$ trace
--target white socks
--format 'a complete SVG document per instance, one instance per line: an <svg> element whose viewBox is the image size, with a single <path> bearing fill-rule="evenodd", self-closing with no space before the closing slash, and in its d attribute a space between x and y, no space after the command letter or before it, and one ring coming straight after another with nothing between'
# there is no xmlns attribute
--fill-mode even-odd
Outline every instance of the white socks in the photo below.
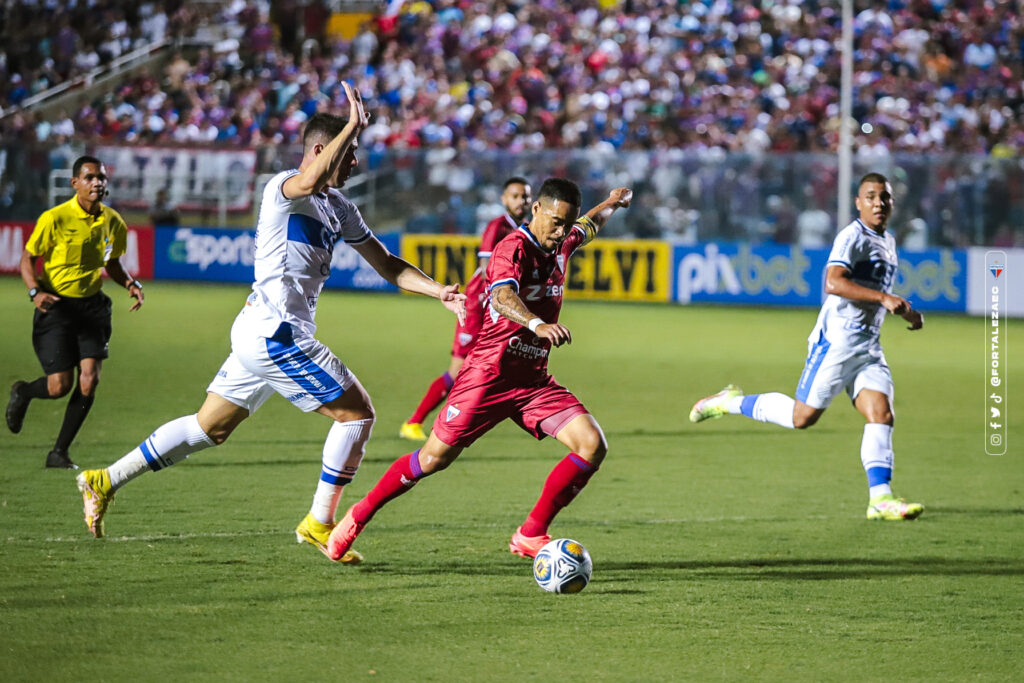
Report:
<svg viewBox="0 0 1024 683"><path fill-rule="evenodd" d="M869 497L873 499L880 495L892 494L890 484L894 461L894 454L892 444L892 437L893 427L885 424L871 423L865 425L863 435L861 447L861 457L863 466L867 475L869 486Z"/></svg>
<svg viewBox="0 0 1024 683"><path fill-rule="evenodd" d="M334 422L325 441L323 452L322 471L310 511L314 518L324 524L332 524L344 486L350 482L357 472L364 454L365 444L371 435L374 419L367 419L343 422Z"/></svg>
<svg viewBox="0 0 1024 683"><path fill-rule="evenodd" d="M197 416L195 414L179 418L163 425L137 447L107 468L112 488L116 489L149 469L156 471L173 465L188 457L192 453L216 445L199 425Z"/></svg>
<svg viewBox="0 0 1024 683"><path fill-rule="evenodd" d="M794 429L793 414L795 403L794 399L784 394L775 392L748 396L738 397L729 404L729 413L738 412L758 421L772 423L790 429ZM733 411L733 405L738 402L737 410Z"/></svg>

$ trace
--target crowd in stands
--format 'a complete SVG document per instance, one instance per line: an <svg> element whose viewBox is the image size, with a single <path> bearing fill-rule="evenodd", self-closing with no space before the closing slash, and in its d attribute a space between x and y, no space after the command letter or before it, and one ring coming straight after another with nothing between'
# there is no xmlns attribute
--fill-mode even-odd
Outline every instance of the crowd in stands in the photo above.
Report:
<svg viewBox="0 0 1024 683"><path fill-rule="evenodd" d="M78 109L54 113L26 112L0 118L3 141L44 142L28 165L41 169L29 184L23 175L17 191L24 193L45 185L45 169L61 167L84 147L101 143L257 146L279 153L299 141L304 122L317 111L348 111L340 82L350 80L361 90L373 118L361 141L371 165L376 155L424 150L393 176L425 178L427 186L442 188L443 201L411 182L398 182L414 200L424 199L422 230L472 231L480 208L471 190L482 182L464 162L498 150L514 154L560 148L603 154L636 150L653 151L629 177L654 185L657 202L630 212L628 232L637 235L764 237L788 243L831 230L833 164L799 171L821 176L802 196L773 187L771 163L756 173L710 162L734 151L757 159L763 152L834 152L839 139L840 0L699 0L685 3L660 0L424 0L383 3L350 41L327 34L327 3L320 0L76 0L0 4L0 106L7 109L44 88L163 36L188 36L206 24L218 26L220 39L180 44L157 68L137 70ZM886 167L891 155L951 152L1006 158L1024 155L1024 4L1019 0L856 0L854 137L859 167ZM933 244L979 243L1020 223L1019 174L951 164L900 164L912 174L932 173L928 184L906 182L901 212L928 219L902 220ZM1007 201L984 201L984 235L960 224L989 194ZM0 183L0 213L19 205L9 173ZM691 169L677 155L694 155L703 160ZM1014 228L1007 239L1021 243L1024 234Z"/></svg>
<svg viewBox="0 0 1024 683"><path fill-rule="evenodd" d="M363 142L383 148L446 146L522 150L558 147L606 147L613 149L716 148L754 153L835 150L838 138L841 27L839 2L818 0L664 2L657 0L551 0L500 2L449 0L406 2L395 17L380 13L349 42L323 35L324 21L284 22L276 3L237 1L218 4L217 22L238 27L237 39L175 56L162 74L143 74L58 122L21 121L22 133L42 137L59 131L90 140L249 144L294 142L305 120L316 111L344 109L341 79L357 82L374 116ZM1017 0L878 0L858 7L855 29L855 135L859 155L867 158L903 151L981 153L1011 157L1024 151L1024 9ZM166 32L187 3L95 1L87 13L60 13L41 30L23 54L6 41L6 85L0 101L11 103L47 83ZM37 4L19 11L37 18L43 10Z"/></svg>
<svg viewBox="0 0 1024 683"><path fill-rule="evenodd" d="M91 0L87 2L59 2L55 0L0 2L0 112L7 112L17 108L27 99L56 86L83 76L129 52L189 31L201 21L201 15L180 0Z"/></svg>

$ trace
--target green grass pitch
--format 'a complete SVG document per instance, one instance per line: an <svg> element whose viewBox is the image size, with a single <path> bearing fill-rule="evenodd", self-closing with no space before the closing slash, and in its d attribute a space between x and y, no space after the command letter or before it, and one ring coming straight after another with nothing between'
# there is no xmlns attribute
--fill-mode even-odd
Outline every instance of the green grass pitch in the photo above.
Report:
<svg viewBox="0 0 1024 683"><path fill-rule="evenodd" d="M551 439L538 443L508 423L483 438L452 467L383 509L356 544L368 560L358 568L333 565L291 533L310 505L328 421L274 398L225 443L165 472L148 473L119 492L107 518L107 539L87 535L72 473L42 468L64 410L64 401L33 403L22 434L0 433L0 680L609 680L1019 680L1024 662L1024 324L1009 325L1010 452L1001 458L984 455L983 443L984 330L981 319L929 315L924 331L911 333L890 319L883 340L896 382L896 492L926 505L924 517L913 523L865 522L866 484L859 457L862 418L840 397L815 429L796 433L734 417L692 426L685 418L693 401L731 381L752 392L794 390L816 311L582 303L570 300L562 313L576 341L552 354L551 369L596 414L611 443L610 457L585 492L557 518L551 533L584 542L594 558L594 581L576 597L545 594L534 585L528 562L507 553L507 540L534 501L546 474L565 450ZM127 296L114 286L115 332L95 407L71 453L82 466L106 466L167 420L195 411L228 348L228 330L247 288L153 283L143 310L129 315ZM395 434L429 382L447 366L453 320L437 303L416 297L329 292L320 300L320 335L358 375L374 398L379 418L362 470L345 495L343 507L365 493L394 458L411 449ZM40 373L30 345L31 311L19 280L0 279L0 388Z"/></svg>

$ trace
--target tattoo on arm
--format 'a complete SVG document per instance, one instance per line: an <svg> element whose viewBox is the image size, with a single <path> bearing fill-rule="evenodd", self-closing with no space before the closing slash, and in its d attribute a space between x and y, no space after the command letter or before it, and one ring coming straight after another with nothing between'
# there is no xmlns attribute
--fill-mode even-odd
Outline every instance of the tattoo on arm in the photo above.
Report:
<svg viewBox="0 0 1024 683"><path fill-rule="evenodd" d="M526 326L532 318L537 317L529 310L518 296L511 285L503 285L494 289L491 296L491 304L498 313L510 320L521 325Z"/></svg>

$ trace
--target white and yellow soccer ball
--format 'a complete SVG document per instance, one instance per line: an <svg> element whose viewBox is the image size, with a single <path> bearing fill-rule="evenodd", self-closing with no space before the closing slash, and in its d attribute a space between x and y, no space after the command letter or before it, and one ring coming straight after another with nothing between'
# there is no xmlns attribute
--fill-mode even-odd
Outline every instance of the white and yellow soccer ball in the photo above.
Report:
<svg viewBox="0 0 1024 683"><path fill-rule="evenodd" d="M592 573L592 561L587 549L575 540L562 538L553 540L544 546L536 555L533 565L533 574L538 585L545 591L557 593L577 593L583 590L590 581Z"/></svg>

